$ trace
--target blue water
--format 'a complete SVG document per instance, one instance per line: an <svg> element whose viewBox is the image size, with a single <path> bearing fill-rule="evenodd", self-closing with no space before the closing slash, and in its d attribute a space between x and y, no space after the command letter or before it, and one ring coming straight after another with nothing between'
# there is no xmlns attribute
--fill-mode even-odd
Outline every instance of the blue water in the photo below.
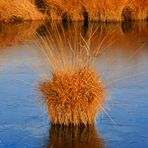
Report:
<svg viewBox="0 0 148 148"><path fill-rule="evenodd" d="M37 82L42 80L42 76L50 70L49 65L38 45L38 41L34 35L22 39L17 35L20 34L26 35L26 25L23 24L20 30L18 25L7 24L7 29L3 23L0 34L0 148L43 148L47 147L54 148L75 148L79 147L92 148L96 147L121 148L148 148L148 68L148 29L146 28L140 31L128 32L125 33L127 41L122 39L122 32L120 35L121 37L114 46L102 54L102 56L98 58L95 66L102 78L108 92L108 99L103 112L97 119L95 127L89 130L87 128L82 131L77 132L76 129L69 130L65 128L65 130L52 127L49 120L46 107L42 104L40 96L36 89ZM76 137L71 138L72 132L76 134ZM31 24L26 24L32 29ZM17 41L14 43L15 38ZM144 42L143 46L140 45ZM4 44L3 41L7 41Z"/></svg>

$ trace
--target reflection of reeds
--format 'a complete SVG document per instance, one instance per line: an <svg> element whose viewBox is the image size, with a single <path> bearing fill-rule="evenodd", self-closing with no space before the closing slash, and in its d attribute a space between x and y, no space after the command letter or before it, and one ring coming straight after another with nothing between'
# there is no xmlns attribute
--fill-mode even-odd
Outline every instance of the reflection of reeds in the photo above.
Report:
<svg viewBox="0 0 148 148"><path fill-rule="evenodd" d="M74 148L72 147L81 148L81 147L88 148L103 148L104 146L103 140L101 139L100 134L99 136L95 128L96 127L91 126L82 128L78 127L68 127L54 126L52 125L50 130L49 144L48 143L47 148L51 147L54 148Z"/></svg>
<svg viewBox="0 0 148 148"><path fill-rule="evenodd" d="M95 70L91 68L90 61L91 57L90 52L89 45L79 33L75 30L70 30L72 35L67 38L65 33L62 27L59 28L54 26L54 29L52 33L49 31L48 37L43 37L41 38L43 42L45 49L46 55L53 68L52 79L50 80L46 80L42 83L40 83L39 89L43 94L46 99L47 104L49 113L52 123L57 124L70 125L70 124L74 125L78 125L82 124L85 125L90 124L94 124L95 117L98 111L100 112L103 107L105 100L105 92L104 87L100 79L97 75Z"/></svg>
<svg viewBox="0 0 148 148"><path fill-rule="evenodd" d="M17 24L5 23L0 23L0 48L6 47L9 46L16 45L23 41L32 39L34 38L36 33L36 29L41 26L42 23L40 22L25 22Z"/></svg>
<svg viewBox="0 0 148 148"><path fill-rule="evenodd" d="M45 15L39 12L35 6L32 2L31 0L12 0L14 1L10 0L1 0L0 3L0 21L11 22L9 21L14 21L31 20L41 20L45 19Z"/></svg>

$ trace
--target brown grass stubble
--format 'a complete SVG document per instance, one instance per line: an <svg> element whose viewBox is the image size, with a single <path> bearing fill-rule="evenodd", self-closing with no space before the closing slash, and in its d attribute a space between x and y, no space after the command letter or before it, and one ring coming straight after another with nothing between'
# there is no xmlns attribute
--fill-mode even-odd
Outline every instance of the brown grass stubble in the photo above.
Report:
<svg viewBox="0 0 148 148"><path fill-rule="evenodd" d="M103 108L105 101L106 97L106 93L105 88L101 80L96 71L91 65L92 55L91 57L89 46L90 42L86 41L75 28L70 30L72 35L67 38L65 33L62 27L58 28L59 27L53 26L52 34L49 30L49 35L45 37L41 37L42 43L44 47L44 52L47 58L52 66L52 78L44 80L44 81L39 83L39 89L43 95L48 108L49 115L52 123L54 124L67 125L65 126L74 125L74 126L81 125L92 125L94 124L97 113L100 113Z"/></svg>

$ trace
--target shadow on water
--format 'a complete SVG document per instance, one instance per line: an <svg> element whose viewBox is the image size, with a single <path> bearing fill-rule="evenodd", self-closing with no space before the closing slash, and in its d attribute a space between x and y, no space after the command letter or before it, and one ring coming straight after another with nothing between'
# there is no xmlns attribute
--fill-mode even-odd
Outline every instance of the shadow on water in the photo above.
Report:
<svg viewBox="0 0 148 148"><path fill-rule="evenodd" d="M55 125L51 125L51 127L49 131L49 141L47 143L46 148L104 148L104 142L100 135L97 132L96 128L92 126L86 127L76 127L70 126L72 127L67 127Z"/></svg>

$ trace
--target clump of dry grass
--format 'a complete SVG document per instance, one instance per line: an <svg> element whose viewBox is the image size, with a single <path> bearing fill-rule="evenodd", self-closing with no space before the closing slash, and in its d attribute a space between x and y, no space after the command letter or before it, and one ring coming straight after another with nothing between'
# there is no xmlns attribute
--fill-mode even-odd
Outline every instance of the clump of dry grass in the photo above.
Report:
<svg viewBox="0 0 148 148"><path fill-rule="evenodd" d="M136 16L132 18L135 20L144 20L148 18L148 1L146 0L132 0L131 3L130 8L131 6L131 8L134 12L134 16Z"/></svg>
<svg viewBox="0 0 148 148"><path fill-rule="evenodd" d="M83 8L84 6L86 10L88 13L90 21L91 20L106 22L107 21L121 21L122 19L122 13L123 9L128 1L129 0L119 0L121 1L113 0L99 0L101 1L95 0L91 1L91 0L89 1L85 0L81 0L82 2Z"/></svg>
<svg viewBox="0 0 148 148"><path fill-rule="evenodd" d="M95 119L97 113L101 111L105 102L106 95L104 86L101 80L96 71L92 68L90 59L92 58L90 53L89 44L76 30L70 30L72 35L67 38L65 33L62 27L58 28L54 26L51 35L50 30L47 38L42 37L41 39L45 49L44 50L46 56L50 63L52 67L52 78L50 79L48 78L44 81L39 84L39 89L42 93L44 97L47 104L49 115L53 124L60 124L68 126L72 124L73 126L84 124L82 125L87 125L94 124ZM89 41L90 43L90 36Z"/></svg>
<svg viewBox="0 0 148 148"><path fill-rule="evenodd" d="M141 1L137 0L132 0L130 1L128 0L128 2L125 6L122 12L122 19L123 21L136 20L146 20L148 17L148 1L146 0L139 0Z"/></svg>
<svg viewBox="0 0 148 148"><path fill-rule="evenodd" d="M0 3L0 21L8 22L27 20L42 20L47 18L47 16L39 12L32 1L30 0L1 0Z"/></svg>
<svg viewBox="0 0 148 148"><path fill-rule="evenodd" d="M47 147L58 148L72 148L73 146L77 148L82 148L80 147L89 148L101 148L105 147L104 144L104 142L102 138L99 133L98 134L96 128L92 126L80 128L81 127L70 127L54 126L52 125L50 129L50 133L49 142L47 146Z"/></svg>
<svg viewBox="0 0 148 148"><path fill-rule="evenodd" d="M101 111L104 104L105 98L105 94L104 87L100 79L97 75L95 71L94 71L89 67L83 67L83 68L72 71L70 71L66 72L62 71L55 72L52 76L52 80L48 80L43 83L41 83L40 87L40 91L44 94L47 102L49 114L52 122L53 124L57 124L70 125L70 124L77 125L83 124L86 125L94 124L94 120L98 111Z"/></svg>
<svg viewBox="0 0 148 148"><path fill-rule="evenodd" d="M80 1L78 0L52 0L48 1L50 0L45 0L46 3L48 7L50 14L50 18L54 20L58 20L65 19L69 20L78 21L83 20L83 13Z"/></svg>

